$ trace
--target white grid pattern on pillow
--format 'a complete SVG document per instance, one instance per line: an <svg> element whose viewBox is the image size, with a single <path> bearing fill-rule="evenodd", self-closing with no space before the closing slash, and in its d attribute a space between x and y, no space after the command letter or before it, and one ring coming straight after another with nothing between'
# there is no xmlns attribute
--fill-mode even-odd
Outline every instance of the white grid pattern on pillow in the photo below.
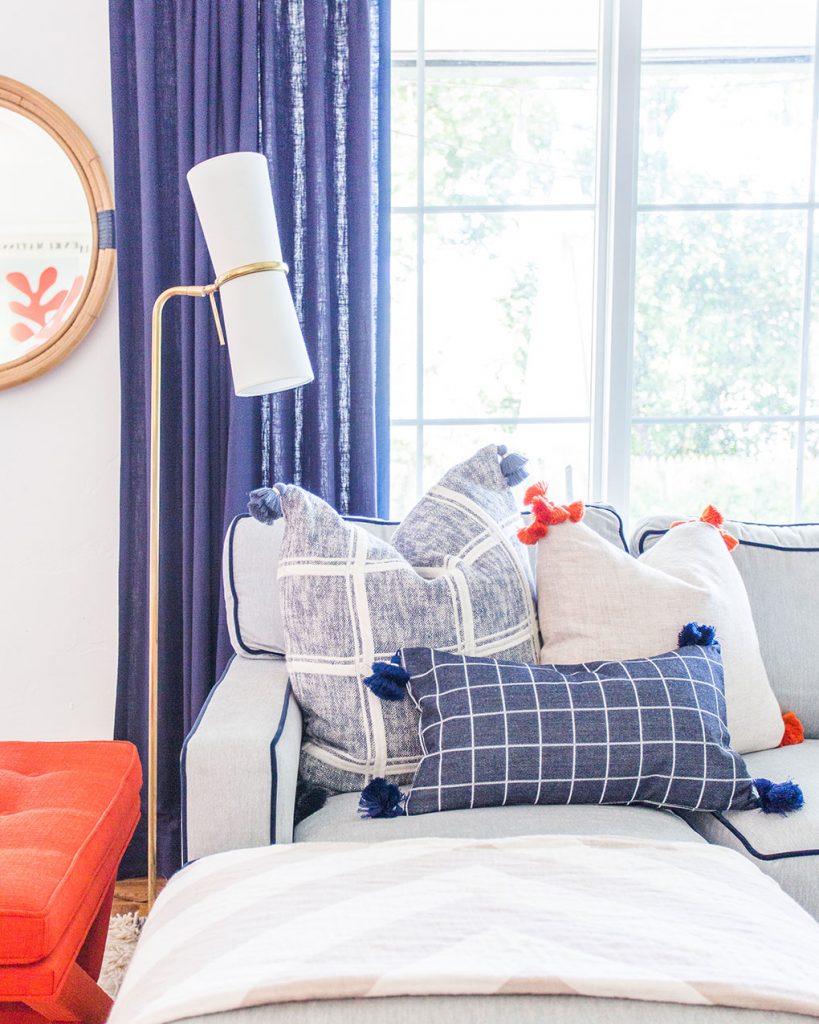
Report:
<svg viewBox="0 0 819 1024"><path fill-rule="evenodd" d="M459 656L422 648L401 650L402 661L411 677L408 689L421 714L420 736L423 754L407 803L408 814L478 806L550 803L646 804L687 809L717 810L753 806L755 792L742 758L732 750L726 727L722 664L719 646L690 646L652 658L621 662L601 662L570 666L532 666Z"/></svg>

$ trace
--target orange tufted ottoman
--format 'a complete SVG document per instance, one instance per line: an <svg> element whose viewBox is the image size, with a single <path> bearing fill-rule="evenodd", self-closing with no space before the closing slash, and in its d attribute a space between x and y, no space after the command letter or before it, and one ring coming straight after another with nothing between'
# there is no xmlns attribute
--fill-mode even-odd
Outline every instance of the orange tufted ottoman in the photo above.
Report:
<svg viewBox="0 0 819 1024"><path fill-rule="evenodd" d="M131 744L117 742L29 743L0 741L0 1024L22 1024L47 1021L81 1021L85 1024L103 1024L112 1002L97 984L103 954L117 868L138 821L141 768L136 750Z"/></svg>

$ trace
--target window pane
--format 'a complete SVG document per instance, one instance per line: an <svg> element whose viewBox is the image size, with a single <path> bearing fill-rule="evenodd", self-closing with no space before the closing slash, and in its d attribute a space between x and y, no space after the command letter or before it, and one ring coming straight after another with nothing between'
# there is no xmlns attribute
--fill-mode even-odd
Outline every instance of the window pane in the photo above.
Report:
<svg viewBox="0 0 819 1024"><path fill-rule="evenodd" d="M801 515L801 519L819 522L819 423L809 423L806 430L803 487Z"/></svg>
<svg viewBox="0 0 819 1024"><path fill-rule="evenodd" d="M549 484L549 494L558 502L587 497L588 487L589 425L585 423L509 426L501 426L490 424L462 426L425 426L423 489L430 488L451 467L488 444L506 444L510 451L518 451L527 456L530 483L541 478ZM401 519L420 497L415 491L416 453L415 427L393 427L392 445L391 518ZM518 495L521 502L524 488L520 488Z"/></svg>
<svg viewBox="0 0 819 1024"><path fill-rule="evenodd" d="M417 0L391 0L390 14L391 24L391 44L394 55L398 57L406 56L410 51L416 51L417 45L418 6Z"/></svg>
<svg viewBox="0 0 819 1024"><path fill-rule="evenodd" d="M393 68L392 86L391 133L391 206L415 206L418 200L417 191L418 186L417 169L418 156L417 101L416 73L414 66L397 67Z"/></svg>
<svg viewBox="0 0 819 1024"><path fill-rule="evenodd" d="M640 132L639 198L642 203L801 201L807 200L810 153L813 71L812 67L816 9L814 0L790 0L772 5L769 0L647 0L644 4Z"/></svg>
<svg viewBox="0 0 819 1024"><path fill-rule="evenodd" d="M391 243L390 346L390 414L393 419L415 418L417 412L416 393L417 315L417 222L414 214L395 214L392 219Z"/></svg>
<svg viewBox="0 0 819 1024"><path fill-rule="evenodd" d="M552 65L544 67L510 68L428 68L425 95L425 192L428 205L449 205L499 203L532 205L548 203L572 204L593 201L595 140L596 82L593 59L567 73Z"/></svg>
<svg viewBox="0 0 819 1024"><path fill-rule="evenodd" d="M417 465L417 440L415 427L404 427L392 425L391 429L390 444L391 451L390 470L390 518L399 519L415 504L417 498L416 473Z"/></svg>
<svg viewBox="0 0 819 1024"><path fill-rule="evenodd" d="M810 163L810 137L813 71L810 64L785 62L746 69L745 64L686 66L681 69L644 65L641 92L641 125L639 167L639 202L646 203L774 202L807 200Z"/></svg>
<svg viewBox="0 0 819 1024"><path fill-rule="evenodd" d="M735 212L647 214L638 217L634 361L634 415L791 415L797 411L805 226L805 214L800 211Z"/></svg>
<svg viewBox="0 0 819 1024"><path fill-rule="evenodd" d="M512 451L518 451L529 457L530 482L541 479L549 483L549 494L557 501L586 497L588 485L588 463L589 429L588 423L578 424L560 424L501 426L490 424L462 426L425 426L424 489L432 486L448 468L471 455L480 448L489 444L504 444ZM521 502L524 488L520 489Z"/></svg>
<svg viewBox="0 0 819 1024"><path fill-rule="evenodd" d="M633 518L664 512L686 517L699 515L707 503L713 503L729 518L757 520L761 518L787 520L793 515L793 495L796 465L796 426L792 423L737 424L712 422L699 424L635 424L632 433L631 488Z"/></svg>
<svg viewBox="0 0 819 1024"><path fill-rule="evenodd" d="M806 411L808 415L819 415L819 230L814 232L813 243L810 337L808 355L808 363L806 369Z"/></svg>
<svg viewBox="0 0 819 1024"><path fill-rule="evenodd" d="M643 0L643 48L651 50L757 48L770 51L781 48L812 47L815 28L816 8L814 0L688 0Z"/></svg>
<svg viewBox="0 0 819 1024"><path fill-rule="evenodd" d="M592 291L593 213L547 213L509 214L447 214L426 216L424 271L424 416L437 418L588 416L589 405Z"/></svg>
<svg viewBox="0 0 819 1024"><path fill-rule="evenodd" d="M480 52L553 50L596 51L598 6L597 0L509 0L501 5L495 0L427 0L425 7L425 26L427 51L476 51Z"/></svg>

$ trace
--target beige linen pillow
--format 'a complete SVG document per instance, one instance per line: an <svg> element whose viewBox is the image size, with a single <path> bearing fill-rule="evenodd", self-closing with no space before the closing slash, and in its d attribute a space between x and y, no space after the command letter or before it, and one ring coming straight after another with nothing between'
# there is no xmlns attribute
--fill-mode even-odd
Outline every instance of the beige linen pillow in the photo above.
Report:
<svg viewBox="0 0 819 1024"><path fill-rule="evenodd" d="M745 587L720 530L706 522L694 521L675 526L641 557L634 558L599 537L581 521L583 507L577 504L570 510L558 510L557 520L537 543L537 589L539 621L542 639L541 663L569 663L646 658L676 647L679 630L690 621L714 625L723 651L728 728L733 748L742 753L777 747L783 736L783 721L761 658L758 640ZM534 536L520 536L531 544Z"/></svg>

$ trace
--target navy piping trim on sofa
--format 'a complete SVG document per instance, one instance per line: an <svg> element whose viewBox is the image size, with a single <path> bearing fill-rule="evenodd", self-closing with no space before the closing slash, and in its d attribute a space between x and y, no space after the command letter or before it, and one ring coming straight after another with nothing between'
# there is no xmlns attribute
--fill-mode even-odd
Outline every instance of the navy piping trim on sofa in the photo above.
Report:
<svg viewBox="0 0 819 1024"><path fill-rule="evenodd" d="M187 802L186 793L187 783L186 764L188 744L197 731L214 694L227 675L236 656L234 653L230 658L222 674L208 694L197 716L191 729L184 739L180 757L181 813L181 853L183 866L188 863L187 854Z"/></svg>
<svg viewBox="0 0 819 1024"><path fill-rule="evenodd" d="M769 544L737 538L739 545L789 553L819 553L819 547L791 547L780 545ZM658 530L646 530L640 537L638 544L638 554L644 554L646 540L655 536L662 536L669 532L668 530ZM742 521L735 521L741 525L767 526L772 528L779 527L819 526L817 523L783 524L750 523ZM726 524L730 525L731 520L726 520Z"/></svg>
<svg viewBox="0 0 819 1024"><path fill-rule="evenodd" d="M772 528L783 527L819 526L819 522L807 522L785 523L772 523L752 521L727 520L727 522L736 522L742 525L757 526L764 526Z"/></svg>
<svg viewBox="0 0 819 1024"><path fill-rule="evenodd" d="M792 851L785 851L773 854L765 854L757 851L741 831L725 818L721 812L712 812L713 816L729 831L733 834L753 857L763 861L773 861L790 858L810 856L819 856L819 849L812 849Z"/></svg>
<svg viewBox="0 0 819 1024"><path fill-rule="evenodd" d="M239 599L235 584L234 561L234 539L235 531L240 520L252 518L247 512L236 516L230 525L228 532L228 579L233 606L233 618L236 641L243 651L251 656L266 655L281 656L283 652L262 648L253 648L247 645L242 636L239 618ZM367 523L376 525L399 526L397 522L365 517L343 517L345 521L357 523Z"/></svg>
<svg viewBox="0 0 819 1024"><path fill-rule="evenodd" d="M271 740L270 749L271 779L270 843L275 845L276 839L277 798L278 784L278 776L276 752L276 748L285 727L292 696L292 688L289 678L284 695L282 710L276 732Z"/></svg>
<svg viewBox="0 0 819 1024"><path fill-rule="evenodd" d="M228 580L233 606L234 635L237 643L244 652L252 656L281 656L283 652L262 648L254 648L247 645L242 636L239 618L239 600L235 582L234 561L234 535L239 522L244 519L252 518L247 512L236 516L231 523L228 532ZM587 507L608 512L617 519L619 536L624 551L629 554L629 547L626 539L623 519L612 506L604 504L592 504ZM364 517L345 516L343 521L396 527L401 524L396 521Z"/></svg>
<svg viewBox="0 0 819 1024"><path fill-rule="evenodd" d="M625 534L624 523L622 518L619 513L613 506L605 504L590 504L586 507L608 512L615 517L618 523L618 531L623 549L626 553L630 553L629 546Z"/></svg>
<svg viewBox="0 0 819 1024"><path fill-rule="evenodd" d="M239 621L239 600L235 585L234 562L234 534L240 520L252 518L248 512L235 517L229 528L228 547L228 577L233 605L233 612L234 630L237 643L248 655L277 655L281 656L282 652L259 648L251 648L243 641Z"/></svg>

